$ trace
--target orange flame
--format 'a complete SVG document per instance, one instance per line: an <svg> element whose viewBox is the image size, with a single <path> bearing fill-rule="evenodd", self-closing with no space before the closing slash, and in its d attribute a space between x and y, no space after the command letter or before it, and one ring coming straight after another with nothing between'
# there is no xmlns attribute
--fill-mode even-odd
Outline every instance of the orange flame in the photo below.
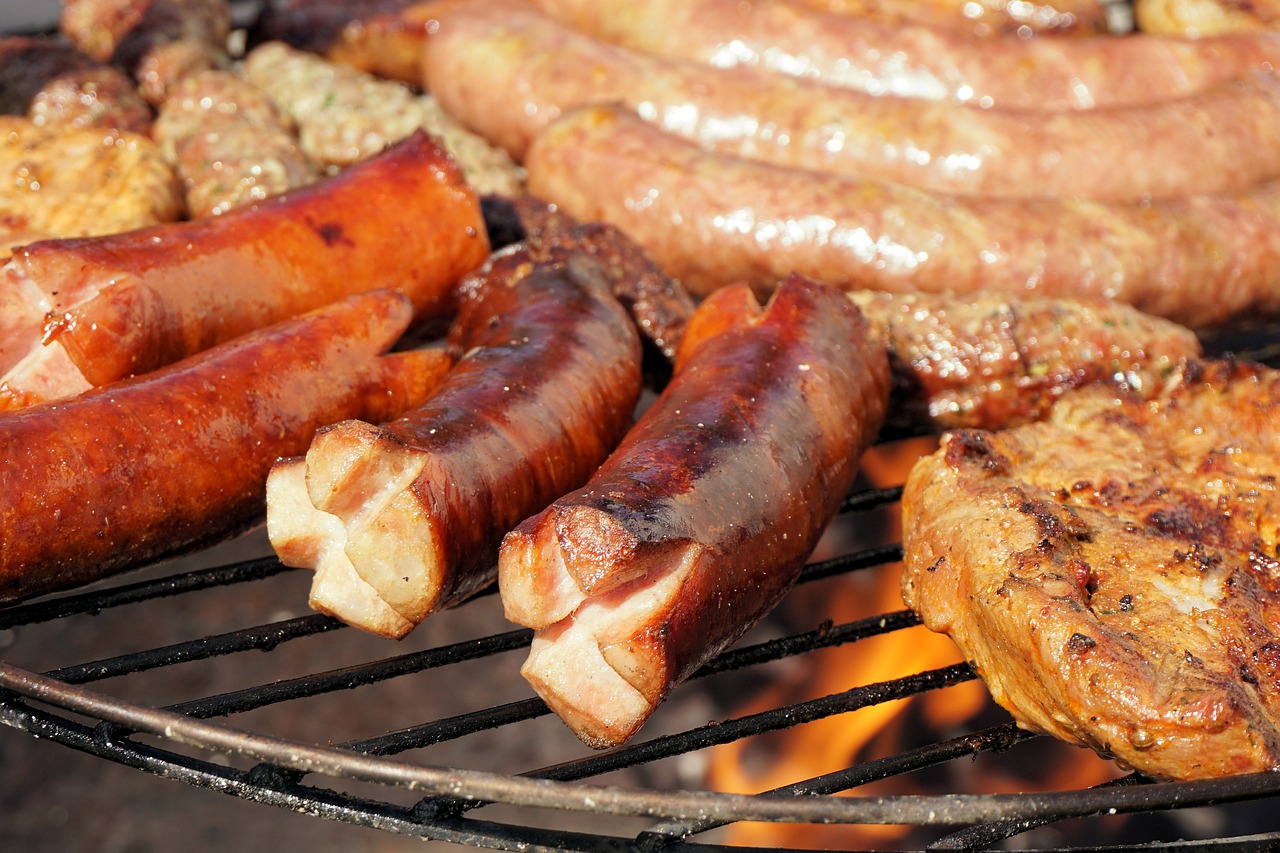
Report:
<svg viewBox="0 0 1280 853"><path fill-rule="evenodd" d="M707 780L714 789L738 793L752 793L772 789L900 751L913 740L920 743L918 727L940 733L961 726L993 706L984 684L976 680L910 698L887 702L805 724L769 737L730 743L711 751ZM790 674L737 710L747 714L962 662L963 656L950 639L919 626L808 654L804 671ZM821 614L840 624L904 608L899 585L901 564L891 564L873 574L849 576L833 590L827 583L822 590L800 587L789 596L784 606ZM908 827L742 823L723 829L727 843L758 846L882 848L902 838ZM1087 787L1118 775L1114 766L1089 752L1063 744L1067 760L1034 763L1043 776L1032 780L997 770L985 770L979 786L992 793ZM867 480L879 485L901 484L914 461L936 448L936 439L925 438L872 448L861 462ZM924 793L909 780L898 777L858 788L861 795ZM895 535L901 528L901 507L894 505L883 528Z"/></svg>

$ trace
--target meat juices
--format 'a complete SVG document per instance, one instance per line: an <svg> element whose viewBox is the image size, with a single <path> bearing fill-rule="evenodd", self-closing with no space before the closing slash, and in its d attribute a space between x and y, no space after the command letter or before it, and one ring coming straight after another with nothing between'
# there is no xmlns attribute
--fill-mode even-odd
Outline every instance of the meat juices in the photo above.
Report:
<svg viewBox="0 0 1280 853"><path fill-rule="evenodd" d="M1280 507L1275 478L1280 449L1280 371L1234 362L1192 362L1177 386L1156 403L1108 387L1083 388L1063 397L1044 422L997 432L963 430L947 434L939 451L917 463L904 486L904 598L931 629L951 635L998 701L1025 727L1093 748L1155 778L1192 779L1280 769L1280 563L1277 559Z"/></svg>
<svg viewBox="0 0 1280 853"><path fill-rule="evenodd" d="M507 618L537 630L522 675L584 742L596 748L621 743L634 734L673 687L751 627L786 592L852 484L860 456L880 427L889 387L887 356L851 302L832 288L795 278L782 284L764 311L744 286L723 288L704 301L687 328L671 383L586 485L564 496L505 536L499 558L499 587Z"/></svg>
<svg viewBox="0 0 1280 853"><path fill-rule="evenodd" d="M1235 196L1191 197L1143 206L1064 200L1011 200L940 196L897 185L781 168L708 153L618 108L588 107L565 116L540 135L528 154L529 190L580 219L609 221L642 246L693 294L704 294L728 279L749 282L762 293L791 270L846 289L967 294L979 291L1058 297L1111 299L1197 329L1280 314L1280 182L1267 183Z"/></svg>
<svg viewBox="0 0 1280 853"><path fill-rule="evenodd" d="M402 637L431 612L458 601L492 582L501 536L526 517L586 480L630 426L640 390L640 342L628 315L611 294L606 269L585 254L562 247L538 259L518 243L498 254L463 284L460 313L450 332L450 349L462 355L440 390L419 408L382 427L352 420L320 430L302 462L287 459L274 469L268 481L267 524L271 542L285 563L316 570L310 605L365 630L390 637Z"/></svg>
<svg viewBox="0 0 1280 853"><path fill-rule="evenodd" d="M593 35L647 53L696 61L722 68L752 67L812 79L877 95L892 95L1003 108L1052 111L1130 106L1182 97L1254 71L1269 70L1280 58L1280 34L1268 32L1230 34L1213 38L1179 38L1137 33L1120 37L974 39L967 35L913 23L895 24L860 14L831 14L804 6L841 6L828 0L755 0L747 6L735 0L661 0L639 4L618 0L537 0L535 5ZM1027 8L1033 4L998 3L1002 9Z"/></svg>
<svg viewBox="0 0 1280 853"><path fill-rule="evenodd" d="M411 297L418 320L447 317L455 310L455 284L488 256L488 243L479 201L449 156L424 134L418 133L387 151L332 178L211 218L160 225L102 237L41 242L19 248L0 274L1 302L25 302L29 316L11 321L12 311L0 318L21 360L15 363L7 348L0 370L0 408L73 393L153 369L243 333L355 293L380 287L393 287Z"/></svg>
<svg viewBox="0 0 1280 853"><path fill-rule="evenodd" d="M0 501L0 601L10 601L98 579L173 553L205 546L254 524L263 513L267 471L278 457L303 451L317 427L348 417L389 418L420 402L443 375L448 359L438 352L414 351L385 355L409 323L413 309L404 297L384 289L349 298L311 314L252 333L155 372L63 401L0 414L5 453Z"/></svg>
<svg viewBox="0 0 1280 853"><path fill-rule="evenodd" d="M880 97L750 68L726 70L692 62L664 59L600 42L512 0L473 0L465 4L444 4L424 55L424 81L444 109L523 160L529 140L559 113L588 104L621 103L664 130L715 151L781 165L893 182L941 193L1013 198L1072 197L1131 202L1193 194L1233 192L1280 175L1280 79L1267 71L1256 71L1192 96L1129 108L1056 112L984 109L912 98Z"/></svg>

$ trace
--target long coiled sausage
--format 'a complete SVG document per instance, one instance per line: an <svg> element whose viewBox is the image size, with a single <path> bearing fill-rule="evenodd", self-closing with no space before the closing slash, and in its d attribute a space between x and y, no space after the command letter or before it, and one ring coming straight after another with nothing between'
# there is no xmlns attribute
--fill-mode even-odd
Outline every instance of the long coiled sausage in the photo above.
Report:
<svg viewBox="0 0 1280 853"><path fill-rule="evenodd" d="M1141 34L1076 38L973 38L927 26L889 23L861 15L833 14L805 7L822 4L781 0L661 0L639 4L616 0L535 0L537 5L589 34L645 52L697 61L723 68L752 67L817 80L878 95L888 94L1001 108L1049 111L1155 103L1196 93L1250 72L1271 70L1280 58L1280 34L1273 32L1244 33L1197 39ZM1006 8L1023 4L1001 3Z"/></svg>
<svg viewBox="0 0 1280 853"><path fill-rule="evenodd" d="M796 278L783 282L763 312L747 287L725 288L703 302L686 330L672 381L591 480L519 526L504 539L499 560L499 587L507 617L537 630L522 675L584 742L597 748L623 742L639 728L669 691L709 658L738 638L783 596L852 485L860 456L880 428L889 389L888 361L879 340L844 295L833 288Z"/></svg>
<svg viewBox="0 0 1280 853"><path fill-rule="evenodd" d="M652 56L598 41L513 0L472 0L445 4L437 14L439 26L428 41L424 61L425 82L445 109L521 158L532 135L565 110L588 104L620 101L654 124L711 149L777 164L897 182L937 192L1007 197L1077 197L1115 201L1134 201L1239 190L1280 175L1280 78L1262 70L1194 96L1132 108L1049 113L977 108L910 98L882 97L753 69L724 70L696 63Z"/></svg>
<svg viewBox="0 0 1280 853"><path fill-rule="evenodd" d="M611 294L606 271L587 255L561 246L539 259L517 243L499 254L464 283L461 310L450 332L450 345L462 356L438 392L418 408L383 426L350 420L321 430L302 460L283 461L269 477L268 534L282 561L315 570L310 605L364 630L400 638L432 612L464 598L493 581L498 547L503 535L523 519L586 480L628 429L640 390L640 341L627 314Z"/></svg>
<svg viewBox="0 0 1280 853"><path fill-rule="evenodd" d="M420 402L443 375L450 359L440 351L413 351L384 355L409 324L413 309L404 296L383 289L355 296L313 313L263 329L147 375L97 389L71 399L1 414L4 489L0 489L0 601L19 599L104 577L168 554L205 545L242 530L262 518L267 472L278 457L303 451L317 427L348 417L389 418Z"/></svg>
<svg viewBox="0 0 1280 853"><path fill-rule="evenodd" d="M646 248L667 271L699 295L732 280L749 281L763 292L792 270L841 287L899 292L999 292L1113 299L1195 328L1207 328L1244 317L1280 316L1280 183L1272 182L1235 196L1201 196L1142 206L1063 200L1009 200L948 197L876 181L833 177L710 154L617 108L595 107L565 117L541 135L527 157L530 190L579 218L609 221Z"/></svg>

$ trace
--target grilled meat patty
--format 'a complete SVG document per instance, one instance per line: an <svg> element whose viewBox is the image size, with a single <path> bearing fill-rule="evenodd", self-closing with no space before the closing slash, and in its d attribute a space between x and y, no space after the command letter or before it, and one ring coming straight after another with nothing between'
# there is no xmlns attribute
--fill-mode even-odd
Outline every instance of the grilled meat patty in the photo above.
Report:
<svg viewBox="0 0 1280 853"><path fill-rule="evenodd" d="M1195 334L1185 327L1116 302L1099 299L1050 298L1033 295L1015 296L983 292L964 296L924 293L899 294L867 290L850 292L850 296L879 333L888 349L894 384L890 423L913 429L974 427L998 429L1040 419L1063 394L1094 381L1122 384L1144 397L1156 397L1184 359L1199 357L1201 350Z"/></svg>
<svg viewBox="0 0 1280 853"><path fill-rule="evenodd" d="M951 635L997 699L1024 726L1093 748L1153 777L1179 779L1220 776L1280 767L1280 636L1279 488L1280 430L1280 371L1235 362L1190 362L1168 396L1150 402L1115 387L1093 386L1065 395L1045 421L996 433L964 429L946 435L938 452L916 464L904 492L904 598L931 629Z"/></svg>

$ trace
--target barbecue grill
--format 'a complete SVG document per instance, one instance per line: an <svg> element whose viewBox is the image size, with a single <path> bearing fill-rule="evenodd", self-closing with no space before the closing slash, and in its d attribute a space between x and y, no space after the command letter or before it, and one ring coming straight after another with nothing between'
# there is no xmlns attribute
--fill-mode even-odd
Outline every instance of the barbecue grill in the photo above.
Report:
<svg viewBox="0 0 1280 853"><path fill-rule="evenodd" d="M803 667L824 650L911 628L918 620L902 609L835 625L814 614L810 625L767 621L677 689L633 743L598 753L581 746L515 674L532 635L503 621L496 595L486 594L430 619L400 644L372 638L304 608L310 573L286 569L272 557L260 530L226 548L196 554L197 567L173 561L84 590L0 609L0 629L11 639L0 665L0 721L107 760L236 797L389 832L495 849L553 848L590 851L696 849L718 844L715 828L734 821L911 825L902 843L939 849L1095 849L1042 845L1045 827L1071 818L1091 844L1108 834L1097 827L1117 814L1138 814L1128 828L1146 840L1172 841L1187 831L1167 817L1191 806L1224 808L1228 837L1182 841L1192 850L1271 849L1280 842L1280 819L1260 826L1261 802L1280 797L1280 774L1269 773L1201 782L1157 783L1133 773L1099 786L1023 794L990 793L980 786L894 795L859 793L870 782L932 773L953 780L973 779L974 758L1017 765L1035 761L1037 737L1019 730L996 708L973 727L755 796L708 790L698 775L706 752L720 744L758 739L835 714L857 726L859 708L947 688L975 678L966 664L921 670L905 659L895 678L742 714L738 701L786 667ZM849 496L827 540L793 592L897 572L901 546L885 530L885 514L901 491L862 484ZM113 627L95 635L103 655L91 661L57 662L58 631L97 631L104 619ZM237 601L278 610L278 618L246 625L237 617ZM379 728L351 732L346 710L377 708ZM130 627L159 622L175 639L147 646ZM392 703L383 689L392 683L415 701Z"/></svg>
<svg viewBox="0 0 1280 853"><path fill-rule="evenodd" d="M1023 768L1050 739L1022 731L995 708L962 732L933 733L924 742L753 796L710 790L701 782L706 753L722 744L756 742L816 720L845 715L854 727L860 709L949 688L975 678L966 664L922 670L906 660L891 679L743 713L741 702L788 668L804 667L824 651L911 629L919 620L903 609L835 625L816 613L807 625L770 618L676 690L631 744L596 753L579 744L515 674L532 635L505 622L492 591L430 618L402 643L377 640L304 608L310 575L281 566L258 530L233 543L76 591L0 609L0 722L78 751L216 793L386 832L500 850L547 848L592 851L708 849L722 843L717 828L737 821L909 826L902 848L1094 850L1100 838L1135 850L1161 840L1195 852L1280 848L1280 796L1280 774L1269 773L1198 782L1158 783L1132 773L1098 786L1019 794L991 793L969 769L977 759ZM897 573L901 549L884 517L902 490L861 484L847 499L823 556L806 567L797 591ZM867 794L859 790L873 782L932 775L924 794ZM57 637L89 634L101 652L90 660L64 661ZM1245 336L1245 355L1276 363L1280 329ZM1224 819L1194 838L1177 814L1200 807L1219 809ZM380 723L371 731L351 722L352 708L376 709ZM1077 827L1072 845L1043 830L1065 822ZM1107 829L1116 815L1129 815L1125 836ZM237 17L244 21L256 3L236 3ZM1237 350L1242 340L1227 340L1217 348ZM939 777L953 786L936 792Z"/></svg>

